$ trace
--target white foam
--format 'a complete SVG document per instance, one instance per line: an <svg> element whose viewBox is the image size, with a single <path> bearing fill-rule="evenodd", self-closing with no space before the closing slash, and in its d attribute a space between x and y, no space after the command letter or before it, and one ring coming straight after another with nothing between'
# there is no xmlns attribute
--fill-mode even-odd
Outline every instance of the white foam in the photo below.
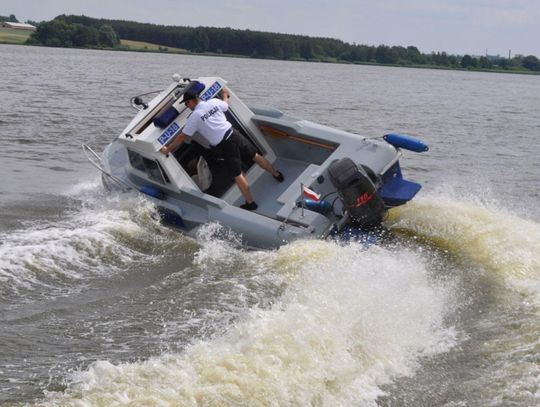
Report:
<svg viewBox="0 0 540 407"><path fill-rule="evenodd" d="M240 237L236 235L229 229L224 227L217 223L208 223L199 228L197 232L197 242L201 244L201 248L196 254L195 259L195 263L201 265L210 263L217 264L224 266L231 264L237 256L234 254L238 253L241 246L241 241Z"/></svg>
<svg viewBox="0 0 540 407"><path fill-rule="evenodd" d="M511 286L527 293L540 305L540 225L532 220L520 218L495 202L466 197L457 198L451 194L439 192L416 200L402 207L396 208L388 224L393 230L405 230L427 238L458 256L466 258L503 279Z"/></svg>
<svg viewBox="0 0 540 407"><path fill-rule="evenodd" d="M427 239L439 247L445 249L460 262L466 265L468 272L474 271L483 277L478 281L482 290L488 281L495 285L497 297L489 299L497 304L496 310L488 309L478 317L479 321L467 321L471 326L469 335L482 346L478 349L468 349L471 358L489 358L491 364L477 368L478 372L461 385L469 389L467 399L477 405L503 405L508 401L522 405L534 405L538 398L535 392L540 382L540 375L536 356L539 343L538 336L539 326L538 313L540 309L540 223L518 216L499 202L481 194L470 195L458 194L452 189L441 189L394 211L388 223L393 230Z"/></svg>
<svg viewBox="0 0 540 407"><path fill-rule="evenodd" d="M91 189L82 188L87 198L82 207L72 211L66 211L63 219L58 220L36 221L20 229L0 233L0 239L3 243L0 247L0 281L7 287L14 290L21 287L30 288L35 285L61 285L67 280L78 280L104 273L109 274L122 269L127 265L142 260L146 255L125 245L125 241L136 241L145 238L149 233L147 220L152 219L151 214L153 207L136 196L122 200L115 197L108 199L91 192Z"/></svg>
<svg viewBox="0 0 540 407"><path fill-rule="evenodd" d="M106 361L96 362L87 371L77 374L65 394L50 394L49 405L118 405L126 404L183 406L188 405L275 405L302 406L315 404L323 406L376 405L376 398L382 394L381 386L399 376L412 374L417 367L419 358L449 349L455 342L455 331L444 326L443 318L452 308L448 287L438 286L427 277L429 273L421 257L404 249L392 252L376 247L367 250L355 245L343 247L330 242L297 242L265 255L269 273L281 273L288 276L290 284L282 296L270 308L252 308L222 336L193 344L183 353L166 355L143 362L114 365Z"/></svg>

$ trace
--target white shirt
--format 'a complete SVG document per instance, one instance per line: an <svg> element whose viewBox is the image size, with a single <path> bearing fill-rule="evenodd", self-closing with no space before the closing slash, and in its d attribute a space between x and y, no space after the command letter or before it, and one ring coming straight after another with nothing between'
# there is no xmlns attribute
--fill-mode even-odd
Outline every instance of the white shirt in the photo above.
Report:
<svg viewBox="0 0 540 407"><path fill-rule="evenodd" d="M221 142L225 134L232 126L226 119L224 112L228 110L228 104L221 100L216 98L206 101L200 101L188 118L182 132L188 136L192 137L197 131L208 141L211 146L215 146Z"/></svg>

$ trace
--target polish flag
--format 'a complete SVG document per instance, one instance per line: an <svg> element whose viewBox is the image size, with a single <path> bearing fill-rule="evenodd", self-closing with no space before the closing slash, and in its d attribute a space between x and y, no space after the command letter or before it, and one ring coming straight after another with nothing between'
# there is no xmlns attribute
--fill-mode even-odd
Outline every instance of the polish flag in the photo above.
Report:
<svg viewBox="0 0 540 407"><path fill-rule="evenodd" d="M316 193L316 192L304 186L303 189L303 196L314 201L320 201L320 199L321 195Z"/></svg>

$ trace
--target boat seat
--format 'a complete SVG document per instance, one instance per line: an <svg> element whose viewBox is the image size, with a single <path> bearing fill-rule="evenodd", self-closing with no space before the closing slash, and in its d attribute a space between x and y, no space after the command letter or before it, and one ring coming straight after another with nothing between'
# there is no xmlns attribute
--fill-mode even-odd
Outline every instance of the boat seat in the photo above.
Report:
<svg viewBox="0 0 540 407"><path fill-rule="evenodd" d="M196 174L192 175L192 178L202 191L208 190L212 183L213 179L212 174L209 167L207 162L201 154L198 160L196 166L197 171Z"/></svg>

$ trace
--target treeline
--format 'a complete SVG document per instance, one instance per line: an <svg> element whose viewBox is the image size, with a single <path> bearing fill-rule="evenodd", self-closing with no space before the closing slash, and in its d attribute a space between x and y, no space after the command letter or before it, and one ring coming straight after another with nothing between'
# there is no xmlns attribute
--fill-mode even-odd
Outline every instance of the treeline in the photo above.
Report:
<svg viewBox="0 0 540 407"><path fill-rule="evenodd" d="M85 24L70 21L66 16L60 16L50 21L39 23L35 32L34 31L27 41L30 44L38 44L47 46L62 47L95 47L112 48L116 47L120 44L120 40L116 32L111 25L103 23L101 24Z"/></svg>
<svg viewBox="0 0 540 407"><path fill-rule="evenodd" d="M0 16L0 22L8 22L19 23L19 21L14 14L10 14L9 16Z"/></svg>
<svg viewBox="0 0 540 407"><path fill-rule="evenodd" d="M416 46L373 46L347 43L337 39L233 29L229 28L167 26L119 20L96 19L84 16L68 16L62 15L49 22L40 23L30 40L45 45L86 47L95 46L118 47L118 38L152 43L167 47L181 48L194 53L230 54L258 58L264 58L334 62L368 63L408 66L422 66L473 69L494 69L540 71L540 60L532 55L509 58L490 56L449 55L445 52L425 54L420 52Z"/></svg>

